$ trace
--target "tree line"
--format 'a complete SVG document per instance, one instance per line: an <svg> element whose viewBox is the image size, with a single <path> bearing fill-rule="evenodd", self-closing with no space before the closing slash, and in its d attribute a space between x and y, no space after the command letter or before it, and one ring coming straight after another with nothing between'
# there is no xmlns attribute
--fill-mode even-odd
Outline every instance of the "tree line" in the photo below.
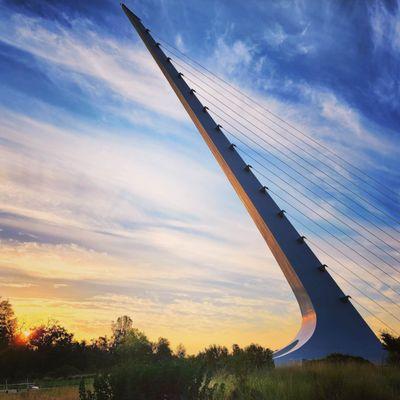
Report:
<svg viewBox="0 0 400 400"><path fill-rule="evenodd" d="M132 320L129 316L121 316L111 326L112 334L89 341L75 339L74 335L57 322L51 322L33 327L24 332L19 324L9 301L0 299L0 380L19 381L30 379L68 377L76 375L95 374L95 380L88 385L83 379L79 390L81 400L121 400L134 398L150 400L163 398L167 399L212 399L221 398L225 383L220 383L216 377L222 372L234 377L239 386L253 371L265 371L274 368L272 350L256 344L251 344L243 348L234 344L230 350L226 346L211 345L195 355L188 355L182 344L173 351L167 338L161 338L153 342L141 331L133 327ZM388 353L387 363L400 367L400 337L395 337L384 331L381 335L382 344ZM334 354L327 357L323 362L340 364L348 362L361 363L367 361L347 355Z"/></svg>
<svg viewBox="0 0 400 400"><path fill-rule="evenodd" d="M224 366L234 370L250 368L273 367L271 350L255 344L250 345L244 348L234 345L231 352L224 346L211 345L194 356L188 356L183 345L179 345L174 352L171 348L169 340L161 337L155 342L150 341L144 333L132 326L132 319L127 316L119 317L111 327L112 333L110 337L105 336L89 341L79 341L74 338L74 334L70 332L58 322L50 321L46 324L32 327L25 332L19 325L11 304L8 300L0 300L0 379L11 381L48 377L53 378L70 376L105 371L130 360L143 364L153 364L171 361L190 360L199 364L210 370L216 370Z"/></svg>

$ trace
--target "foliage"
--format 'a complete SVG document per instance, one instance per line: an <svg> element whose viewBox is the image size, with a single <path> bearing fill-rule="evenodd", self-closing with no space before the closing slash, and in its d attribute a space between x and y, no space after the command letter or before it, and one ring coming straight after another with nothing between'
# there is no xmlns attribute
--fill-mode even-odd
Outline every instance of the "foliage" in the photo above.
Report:
<svg viewBox="0 0 400 400"><path fill-rule="evenodd" d="M122 342L127 335L131 332L133 324L133 320L128 316L124 315L125 316L118 317L116 322L112 322L113 342L115 346L117 346Z"/></svg>
<svg viewBox="0 0 400 400"><path fill-rule="evenodd" d="M8 379L9 382L41 377L66 377L91 372L95 372L113 365L115 357L112 352L111 342L106 337L102 337L89 344L83 341L79 342L74 339L73 335L57 322L50 322L46 325L41 325L30 329L30 335L25 339L18 331L18 325L11 305L6 299L0 302L0 380Z"/></svg>
<svg viewBox="0 0 400 400"><path fill-rule="evenodd" d="M113 326L112 338L102 337L89 343L76 341L72 333L56 322L32 328L29 337L22 341L22 336L18 334L18 325L10 303L4 300L0 304L0 344L0 379L11 381L49 377L66 377L95 372L95 377L88 389L82 379L79 388L79 400L123 400L127 399L200 400L268 399L353 400L390 400L400 398L400 339L386 333L382 334L383 347L388 351L390 366L376 367L359 357L341 354L332 354L320 360L304 362L302 366L275 369L271 350L255 344L242 348L234 344L230 352L225 346L210 345L196 356L187 356L185 348L180 344L174 353L167 338L160 338L155 342L150 341L144 333L132 326L132 320L126 316L119 318Z"/></svg>
<svg viewBox="0 0 400 400"><path fill-rule="evenodd" d="M17 325L17 321L15 317L14 312L10 303L8 300L3 300L2 301L0 297L0 351L8 346L12 344L16 336Z"/></svg>
<svg viewBox="0 0 400 400"><path fill-rule="evenodd" d="M229 400L239 399L248 400L282 400L297 400L301 399L314 400L394 400L400 398L400 369L391 367L376 367L370 364L350 363L341 364L329 363L316 363L312 364L306 363L305 365L292 367L284 367L273 369L263 369L255 370L242 379L230 374L217 375L215 379L220 384L224 383L224 394L218 399Z"/></svg>
<svg viewBox="0 0 400 400"><path fill-rule="evenodd" d="M222 368L227 367L229 353L227 348L223 346L211 345L203 351L198 354L197 358L202 361L206 366L208 368L212 370L216 370Z"/></svg>
<svg viewBox="0 0 400 400"><path fill-rule="evenodd" d="M211 375L198 363L193 360L170 358L171 359L155 362L126 362L113 368L108 375L103 375L99 376L97 385L94 385L94 392L86 391L80 396L80 400L126 400L130 399L147 400L157 400L161 399L176 400L184 399L189 400L202 400L213 399L218 390L218 383L211 384Z"/></svg>
<svg viewBox="0 0 400 400"><path fill-rule="evenodd" d="M362 357L339 353L333 353L321 359L306 361L305 362L305 363L312 364L320 363L341 364L345 364L349 363L356 364L370 364L370 362Z"/></svg>
<svg viewBox="0 0 400 400"><path fill-rule="evenodd" d="M73 342L73 334L69 333L66 329L57 323L46 325L42 325L38 327L33 328L32 332L28 340L28 345L37 350L46 351L56 348L65 348L70 346Z"/></svg>
<svg viewBox="0 0 400 400"><path fill-rule="evenodd" d="M273 360L272 358L273 354L272 350L268 349L256 344L252 344L242 349L238 345L234 344L232 348L232 352L231 369L237 376L241 376L245 375L254 370L263 369L273 368L274 366Z"/></svg>
<svg viewBox="0 0 400 400"><path fill-rule="evenodd" d="M272 368L274 365L272 357L273 351L256 344L252 344L242 349L236 343L232 347L232 351L230 354L226 347L218 346L214 345L210 346L198 354L197 358L203 362L207 368L214 371L222 369L232 372L238 376L242 376L256 369L267 368Z"/></svg>
<svg viewBox="0 0 400 400"><path fill-rule="evenodd" d="M236 345L230 353L226 347L212 345L201 352L195 357L185 357L184 347L180 346L177 353L173 355L168 339L162 338L152 344L142 332L132 329L125 337L117 349L118 360L117 365L110 369L107 374L99 375L93 393L85 390L81 396L81 400L142 399L200 399L224 399L225 383L219 383L212 378L218 370L230 371L244 382L245 376L255 370L273 368L272 351L261 346L253 344L243 349Z"/></svg>
<svg viewBox="0 0 400 400"><path fill-rule="evenodd" d="M156 359L160 361L165 360L171 359L172 355L172 351L170 347L170 343L168 339L160 337L157 342L153 345L153 351L156 357Z"/></svg>
<svg viewBox="0 0 400 400"><path fill-rule="evenodd" d="M144 333L133 327L129 332L126 332L124 336L120 341L116 347L114 344L114 350L119 359L126 359L130 358L141 359L139 360L150 358L153 354L153 346L152 344Z"/></svg>
<svg viewBox="0 0 400 400"><path fill-rule="evenodd" d="M388 354L388 360L387 360L389 364L400 366L400 335L399 337L395 337L390 334L387 332L382 332L381 337L383 344L384 349L387 350Z"/></svg>
<svg viewBox="0 0 400 400"><path fill-rule="evenodd" d="M187 354L185 347L184 348L183 344L179 344L176 349L175 353L176 357L180 358L184 358L188 355Z"/></svg>
<svg viewBox="0 0 400 400"><path fill-rule="evenodd" d="M300 399L315 400L394 400L400 398L400 369L392 367L377 367L370 364L348 362L340 364L327 362L311 363L291 367L254 369L245 376L238 376L225 370L216 371L212 374L194 359L173 359L163 363L141 363L129 362L113 368L108 375L102 375L103 387L111 388L110 392L106 392L107 397L96 397L96 389L92 398L81 397L81 400L167 399L172 400L178 399L249 400L296 400Z"/></svg>

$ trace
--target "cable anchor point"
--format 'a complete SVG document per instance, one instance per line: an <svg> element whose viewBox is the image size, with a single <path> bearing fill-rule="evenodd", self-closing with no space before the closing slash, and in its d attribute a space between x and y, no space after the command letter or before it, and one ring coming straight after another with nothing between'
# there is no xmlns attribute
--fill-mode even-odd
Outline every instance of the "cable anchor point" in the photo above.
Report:
<svg viewBox="0 0 400 400"><path fill-rule="evenodd" d="M298 243L303 244L305 241L306 237L304 236L300 236L297 240Z"/></svg>
<svg viewBox="0 0 400 400"><path fill-rule="evenodd" d="M283 210L281 210L276 214L281 218L283 218L286 212L286 211L282 209Z"/></svg>
<svg viewBox="0 0 400 400"><path fill-rule="evenodd" d="M203 112L206 112L210 109L206 106L203 107Z"/></svg>
<svg viewBox="0 0 400 400"><path fill-rule="evenodd" d="M344 296L343 296L339 299L344 303L349 303L349 301L351 298L351 296L350 295L346 295Z"/></svg>
<svg viewBox="0 0 400 400"><path fill-rule="evenodd" d="M270 189L266 186L263 186L258 190L262 193L268 193L266 192Z"/></svg>
<svg viewBox="0 0 400 400"><path fill-rule="evenodd" d="M229 146L230 151L231 150L234 150L236 146L235 144L231 143Z"/></svg>
<svg viewBox="0 0 400 400"><path fill-rule="evenodd" d="M323 264L319 266L318 269L320 272L326 272L327 265L325 264Z"/></svg>

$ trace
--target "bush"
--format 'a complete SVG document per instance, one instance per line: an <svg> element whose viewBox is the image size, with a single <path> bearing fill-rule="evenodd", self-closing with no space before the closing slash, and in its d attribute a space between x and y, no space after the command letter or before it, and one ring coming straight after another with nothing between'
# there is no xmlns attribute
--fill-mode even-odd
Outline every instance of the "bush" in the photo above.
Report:
<svg viewBox="0 0 400 400"><path fill-rule="evenodd" d="M250 372L261 369L269 369L274 367L273 354L272 350L263 347L255 344L252 344L243 349L236 345L233 345L232 355L230 362L230 370L235 373L236 376L241 377L246 375Z"/></svg>
<svg viewBox="0 0 400 400"><path fill-rule="evenodd" d="M151 362L128 362L113 368L108 375L99 376L94 383L94 389L93 393L80 389L80 400L158 400L162 399L169 400L205 400L212 399L214 395L220 389L218 384L211 385L211 375L197 362L193 360L183 359L172 359L167 361Z"/></svg>
<svg viewBox="0 0 400 400"><path fill-rule="evenodd" d="M358 356L354 356L346 354L338 353L333 353L321 359L306 361L305 360L305 364L325 363L336 364L345 364L349 363L356 364L371 364L369 361L363 358Z"/></svg>

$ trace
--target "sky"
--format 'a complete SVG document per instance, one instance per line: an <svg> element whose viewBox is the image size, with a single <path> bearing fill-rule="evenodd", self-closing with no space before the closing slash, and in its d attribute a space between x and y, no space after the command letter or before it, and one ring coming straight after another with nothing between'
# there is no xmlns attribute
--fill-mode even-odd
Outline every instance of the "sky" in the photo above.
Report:
<svg viewBox="0 0 400 400"><path fill-rule="evenodd" d="M194 352L212 343L245 345L254 342L276 349L288 343L300 327L300 313L294 297L275 260L201 138L116 1L54 1L0 0L0 248L0 296L11 300L20 321L29 326L57 319L80 338L88 339L110 333L111 321L126 313L153 341L162 335ZM400 135L400 3L393 1L230 1L126 0L127 4L151 31L240 88L279 115L296 125L392 190L392 201L379 192L380 205L388 214L398 211L400 188ZM380 315L382 311L360 293L358 298ZM366 313L367 322L378 332L383 326ZM371 229L386 229L377 218ZM396 301L393 290L385 294ZM360 224L362 215L352 214ZM398 224L391 222L391 233Z"/></svg>

